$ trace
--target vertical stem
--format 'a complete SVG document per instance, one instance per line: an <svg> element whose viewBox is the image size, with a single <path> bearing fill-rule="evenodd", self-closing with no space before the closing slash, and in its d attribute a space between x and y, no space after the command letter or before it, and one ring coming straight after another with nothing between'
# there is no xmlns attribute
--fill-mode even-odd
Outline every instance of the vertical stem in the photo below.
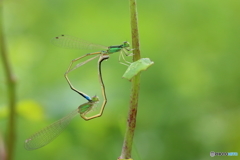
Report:
<svg viewBox="0 0 240 160"><path fill-rule="evenodd" d="M133 56L133 61L136 61L140 59L141 58L140 53L140 48L139 39L138 26L137 11L136 4L136 0L130 0L130 7L131 25L132 41L132 46L134 50L133 51L134 55Z"/></svg>
<svg viewBox="0 0 240 160"><path fill-rule="evenodd" d="M132 86L130 99L130 103L128 115L126 131L123 144L121 156L120 155L119 160L122 159L131 159L132 144L133 142L134 133L136 125L136 118L137 114L138 100L140 85L140 72L139 74L135 76L132 80ZM136 0L129 0L130 2L131 25L132 39L133 55L133 61L136 61L140 59L139 39L138 29L137 12L136 4Z"/></svg>
<svg viewBox="0 0 240 160"><path fill-rule="evenodd" d="M3 68L5 72L8 94L9 114L9 118L7 136L7 160L12 160L13 158L14 153L15 137L15 126L16 106L16 95L15 82L15 78L11 69L9 61L8 56L6 49L5 39L3 33L3 2L1 2L0 7L0 50L3 64Z"/></svg>

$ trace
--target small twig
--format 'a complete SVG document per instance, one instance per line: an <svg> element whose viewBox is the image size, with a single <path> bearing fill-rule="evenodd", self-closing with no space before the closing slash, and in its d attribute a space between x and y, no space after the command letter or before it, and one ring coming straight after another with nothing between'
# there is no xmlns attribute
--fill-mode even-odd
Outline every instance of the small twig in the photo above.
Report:
<svg viewBox="0 0 240 160"><path fill-rule="evenodd" d="M135 76L132 80L132 88L131 93L129 110L127 122L127 128L124 139L121 156L120 155L119 160L127 159L130 160L131 158L131 154L133 141L134 133L136 125L136 120L138 103L138 99L140 84L140 72L139 74ZM129 0L130 2L131 25L132 39L133 55L133 61L136 61L140 59L141 58L140 53L139 45L139 41L138 26L137 15L136 0Z"/></svg>
<svg viewBox="0 0 240 160"><path fill-rule="evenodd" d="M4 142L2 136L0 132L0 158L1 160L5 160L6 158L6 154Z"/></svg>
<svg viewBox="0 0 240 160"><path fill-rule="evenodd" d="M16 126L15 122L16 112L16 92L15 85L16 83L15 78L9 63L8 54L7 54L5 41L3 33L3 15L2 4L0 4L1 5L0 12L0 46L0 50L3 63L3 68L5 72L7 85L8 94L9 112L8 132L7 133L7 160L13 160L15 141L15 134L16 134L15 130Z"/></svg>

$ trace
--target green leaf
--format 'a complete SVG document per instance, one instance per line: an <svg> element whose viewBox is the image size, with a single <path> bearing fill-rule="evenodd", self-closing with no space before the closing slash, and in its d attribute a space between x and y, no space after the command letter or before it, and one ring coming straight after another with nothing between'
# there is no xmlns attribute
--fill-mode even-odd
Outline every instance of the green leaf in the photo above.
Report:
<svg viewBox="0 0 240 160"><path fill-rule="evenodd" d="M148 68L155 63L148 58L142 58L140 59L139 60L132 63L130 65L124 74L123 77L124 78L128 79L129 81L136 75L142 71L147 69Z"/></svg>

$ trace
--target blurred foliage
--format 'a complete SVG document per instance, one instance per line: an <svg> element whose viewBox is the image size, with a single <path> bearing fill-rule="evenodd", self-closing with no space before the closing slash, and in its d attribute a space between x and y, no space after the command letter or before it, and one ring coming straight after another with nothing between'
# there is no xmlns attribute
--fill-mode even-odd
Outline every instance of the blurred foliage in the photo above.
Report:
<svg viewBox="0 0 240 160"><path fill-rule="evenodd" d="M42 115L44 115L42 106L41 106L34 101L30 100L24 100L26 101L21 101L17 106L17 111L18 115L22 116L32 121L42 121L44 116ZM1 106L0 111L0 118L7 118L7 117L9 113L9 108L6 107L8 106Z"/></svg>
<svg viewBox="0 0 240 160"><path fill-rule="evenodd" d="M236 151L240 153L240 131L238 127L240 120L240 94L239 85L240 75L239 68L240 48L239 43L240 29L240 1L235 0L221 1L214 0L210 1L170 0L152 1L138 0L140 42L142 57L149 57L155 64L142 74L141 89L135 143L138 152L142 159L162 159L166 160L179 159L191 160L196 159L210 159L209 152L214 151L219 152ZM74 92L70 90L63 76L71 60L89 52L84 51L58 48L51 44L51 39L61 34L66 34L104 45L117 45L127 40L131 42L129 12L128 1L97 0L93 1L59 0L10 0L5 2L4 14L5 30L11 62L17 77L18 93L18 100L22 107L18 112L18 133L15 160L32 159L38 160L47 159L55 160L76 159L92 160L97 159L107 160L116 159L120 155L129 99L130 84L127 80L120 78L127 68L118 63L118 55L111 55L110 59L103 63L103 76L106 87L108 102L104 113L102 117L87 122L77 117L61 135L49 145L41 149L33 151L26 151L23 146L24 140L30 135L42 128L67 114L86 101ZM92 96L99 92L96 60L71 73L71 80L78 89ZM0 109L6 106L7 97L2 65L0 65ZM5 134L7 117L1 117L0 126L1 135Z"/></svg>

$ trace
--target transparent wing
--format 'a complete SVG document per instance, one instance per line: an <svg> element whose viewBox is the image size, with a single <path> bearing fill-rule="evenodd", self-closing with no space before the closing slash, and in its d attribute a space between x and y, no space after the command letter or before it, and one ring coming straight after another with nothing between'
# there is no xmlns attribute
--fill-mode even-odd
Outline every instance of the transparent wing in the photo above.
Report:
<svg viewBox="0 0 240 160"><path fill-rule="evenodd" d="M67 126L70 122L78 113L79 109L77 109L75 110L66 116L59 120L55 122L44 128L38 132L29 137L26 141L25 139L25 148L28 150L32 150L40 148L46 145L56 138Z"/></svg>
<svg viewBox="0 0 240 160"><path fill-rule="evenodd" d="M52 39L52 43L56 45L57 46L65 48L80 49L95 49L106 50L109 48L101 45L90 43L79 38L66 35L61 35L59 36L58 36Z"/></svg>

